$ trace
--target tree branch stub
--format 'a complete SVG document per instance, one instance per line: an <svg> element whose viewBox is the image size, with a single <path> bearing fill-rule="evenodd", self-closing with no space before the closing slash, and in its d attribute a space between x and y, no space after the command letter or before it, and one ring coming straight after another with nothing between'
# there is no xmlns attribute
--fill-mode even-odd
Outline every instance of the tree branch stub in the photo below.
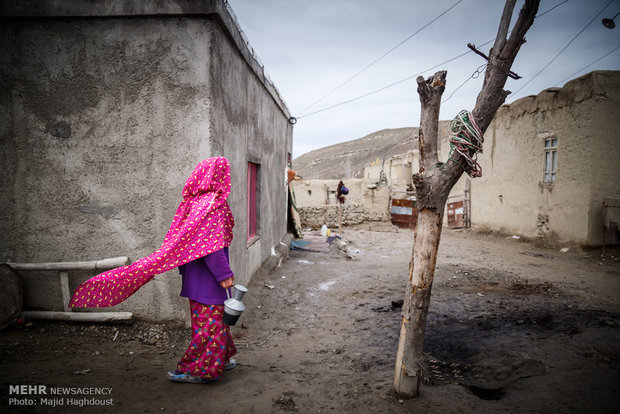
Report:
<svg viewBox="0 0 620 414"><path fill-rule="evenodd" d="M447 71L440 71L425 80L422 76L417 78L418 92L422 108L419 132L420 166L420 173L431 170L438 162L437 146L438 144L438 123L441 100L442 95L445 89Z"/></svg>
<svg viewBox="0 0 620 414"><path fill-rule="evenodd" d="M507 0L504 7L498 30L495 41L491 51L501 51L503 48L506 41L506 37L508 33L511 19L515 4L516 4L516 0Z"/></svg>

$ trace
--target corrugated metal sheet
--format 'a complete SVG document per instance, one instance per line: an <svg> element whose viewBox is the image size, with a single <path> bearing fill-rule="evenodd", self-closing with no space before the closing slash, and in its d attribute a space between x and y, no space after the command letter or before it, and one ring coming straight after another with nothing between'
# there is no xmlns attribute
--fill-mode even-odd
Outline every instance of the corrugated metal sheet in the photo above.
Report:
<svg viewBox="0 0 620 414"><path fill-rule="evenodd" d="M459 202L447 203L447 210L448 226L451 228L460 228L464 227L464 201L457 201Z"/></svg>
<svg viewBox="0 0 620 414"><path fill-rule="evenodd" d="M416 227L418 212L416 208L416 201L409 199L392 199L391 208L392 223L401 228L408 228L412 229Z"/></svg>

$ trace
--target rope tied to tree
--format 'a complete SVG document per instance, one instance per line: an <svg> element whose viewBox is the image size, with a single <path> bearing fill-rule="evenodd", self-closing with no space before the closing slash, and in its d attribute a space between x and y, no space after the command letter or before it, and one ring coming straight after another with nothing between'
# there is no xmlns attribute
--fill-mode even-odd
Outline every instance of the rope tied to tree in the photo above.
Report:
<svg viewBox="0 0 620 414"><path fill-rule="evenodd" d="M477 161L477 153L483 153L482 145L484 141L483 133L477 125L471 112L462 109L450 123L449 126L451 133L449 144L450 144L450 151L448 160L457 163L469 176L473 178L482 176L482 170ZM454 151L458 153L465 159L465 166L461 165L458 161L453 158Z"/></svg>

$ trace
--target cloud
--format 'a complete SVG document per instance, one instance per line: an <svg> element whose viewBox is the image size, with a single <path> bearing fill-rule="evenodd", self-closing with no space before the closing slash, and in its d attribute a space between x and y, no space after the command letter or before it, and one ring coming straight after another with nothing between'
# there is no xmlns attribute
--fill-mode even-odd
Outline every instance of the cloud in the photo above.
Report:
<svg viewBox="0 0 620 414"><path fill-rule="evenodd" d="M229 0L239 22L293 114L297 116L309 105L329 92L451 6L456 0L417 1L405 0L321 0L309 2L302 0ZM352 99L406 78L430 67L467 51L468 41L477 45L494 39L504 3L496 0L466 0L367 70L315 105L307 113ZM417 125L419 121L419 101L414 78L359 100L299 119L294 129L294 156L328 145L361 137L380 129ZM515 91L535 74L577 34L609 0L568 1L534 22L512 68L524 78L518 81L508 80L506 88ZM557 60L516 95L508 97L508 102L553 86L559 81L601 56L619 44L620 27L610 31L599 22L604 17L613 17L618 7L617 0L563 53ZM471 53L423 75L428 76L438 69L448 69L446 98L484 62L482 58ZM442 107L440 118L452 118L459 110L473 107L483 79L482 75L477 79L469 79ZM586 70L620 69L620 49ZM561 0L542 0L539 13L559 4ZM513 19L517 17L521 1L517 5ZM492 43L482 48L487 54Z"/></svg>

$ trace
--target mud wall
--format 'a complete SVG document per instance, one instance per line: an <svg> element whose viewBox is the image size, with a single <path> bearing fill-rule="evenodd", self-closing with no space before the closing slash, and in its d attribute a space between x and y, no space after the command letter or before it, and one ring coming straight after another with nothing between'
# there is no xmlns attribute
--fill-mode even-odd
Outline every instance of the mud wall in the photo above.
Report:
<svg viewBox="0 0 620 414"><path fill-rule="evenodd" d="M319 228L324 224L331 228L338 228L340 219L338 205L335 198L335 191L339 180L306 180L302 182L295 182L295 191L298 208L302 224L312 228ZM351 225L369 221L388 221L392 218L389 212L390 192L390 186L381 186L374 188L368 188L370 181L358 179L351 179L344 182L349 191L342 209L342 225ZM330 194L329 204L326 203L326 194Z"/></svg>
<svg viewBox="0 0 620 414"><path fill-rule="evenodd" d="M604 222L602 203L605 197L620 197L620 135L617 129L618 117L620 113L620 72L598 72L593 76L584 80L587 88L592 88L593 106L591 117L592 132L590 136L582 138L591 150L591 157L584 159L577 158L577 162L587 162L591 165L589 183L588 230L587 245L602 245L604 234L603 228ZM616 242L614 236L607 231L605 243L611 243Z"/></svg>
<svg viewBox="0 0 620 414"><path fill-rule="evenodd" d="M159 248L181 198L183 184L199 160L222 154L232 160L233 190L230 201L237 223L231 254L233 270L244 283L267 256L270 246L251 253L246 245L246 186L249 137L253 136L255 151L272 154L262 162L269 165L261 173L261 208L274 213L261 215L260 229L269 246L274 244L285 234L286 193L278 194L276 184L283 186L287 152L291 152L292 134L286 122L286 108L252 56L221 1L201 1L156 3L135 0L122 2L20 2L2 5L0 72L0 155L4 167L1 173L0 228L5 236L0 241L0 261L25 262L79 261L126 255L135 261ZM186 319L185 299L179 298L180 278L175 270L159 276L114 310L130 310L143 319ZM25 290L25 309L60 309L58 278L54 274L22 273ZM227 60L238 78L244 78L252 93L240 97L239 90L212 86L223 79L213 71L224 70L217 62ZM222 102L232 109L243 105L247 117L218 119ZM72 290L91 274L71 273L69 286Z"/></svg>
<svg viewBox="0 0 620 414"><path fill-rule="evenodd" d="M483 177L472 180L472 223L476 226L484 226L519 235L553 241L583 244L602 244L602 205L604 197L620 194L620 149L617 144L618 136L614 129L620 100L620 72L593 72L568 83L562 88L548 89L536 96L530 96L500 108L485 135L485 152L479 158L483 171ZM557 181L553 184L543 183L544 141L548 138L556 138L558 142Z"/></svg>
<svg viewBox="0 0 620 414"><path fill-rule="evenodd" d="M337 203L336 196L337 187L340 180L307 180L293 181L293 185L295 193L296 202L298 207L320 207L326 205ZM343 180L344 185L349 189L349 193L346 197L346 204L363 204L364 200L364 195L365 189L364 184L368 185L371 182L360 179L350 179L348 180Z"/></svg>
<svg viewBox="0 0 620 414"><path fill-rule="evenodd" d="M572 243L582 245L599 245L603 243L603 199L620 195L620 148L617 144L619 134L614 130L620 101L620 71L595 71L569 82L562 88L552 88L501 107L485 134L484 153L477 156L483 172L482 178L471 179L465 173L452 189L448 202L462 201L469 181L471 187L470 208L470 219L473 226L555 243ZM552 184L543 183L544 143L547 138L556 138L558 142L557 181ZM449 121L441 121L439 128L440 141L439 160L445 162L449 156ZM365 167L364 178L378 180L382 163ZM395 159L385 160L385 170L390 178ZM418 170L418 155L416 150L411 163L411 174ZM606 242L613 242L612 237L608 233ZM444 225L448 216L444 213Z"/></svg>
<svg viewBox="0 0 620 414"><path fill-rule="evenodd" d="M412 181L413 167L412 168L413 159L418 157L418 151L413 149L407 153L384 160L386 161L379 160L378 164L376 161L369 165L366 165L364 169L364 179L377 182L380 180L381 172L383 170L389 186L395 191L406 191L408 186L412 185Z"/></svg>

